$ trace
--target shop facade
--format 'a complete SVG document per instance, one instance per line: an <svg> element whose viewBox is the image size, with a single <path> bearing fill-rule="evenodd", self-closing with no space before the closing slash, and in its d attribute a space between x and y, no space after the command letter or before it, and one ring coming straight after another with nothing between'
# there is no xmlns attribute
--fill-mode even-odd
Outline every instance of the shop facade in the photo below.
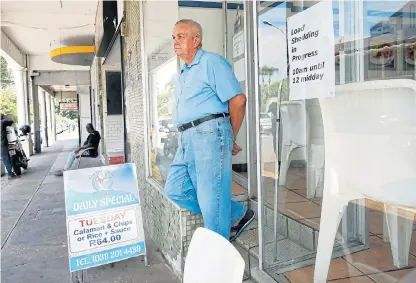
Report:
<svg viewBox="0 0 416 283"><path fill-rule="evenodd" d="M178 276L182 273L185 257L193 231L203 224L202 218L180 208L163 196L163 187L177 147L177 132L172 123L176 77L183 63L176 56L172 47L172 28L178 20L188 18L199 22L203 29L203 49L223 55L231 64L241 87L247 96L247 114L237 140L244 151L233 159L233 197L257 211L257 219L234 245L246 259L246 277L261 282L312 282L314 266L319 249L322 262L330 261L329 280L336 282L396 282L414 270L416 263L416 234L414 226L416 170L414 164L416 160L416 73L414 52L416 48L416 1L345 1L331 0L329 13L320 10L319 1L117 1L117 23L106 50L96 56L92 70L93 115L95 123L105 132L101 152L108 164L111 156L122 156L122 160L136 163L142 199L145 229L167 259ZM325 63L333 62L329 68L317 62L314 68L304 71L294 68L293 30L287 23L297 15L308 15L308 9L314 9L315 18L303 19L307 30L321 20L326 24L317 34L330 31L333 39L332 52L326 52ZM326 98L316 89L306 89L307 99L296 99L296 77L301 81L321 76L333 76L330 98ZM120 77L120 95L109 97L110 84L106 83L111 75ZM97 25L98 51L106 32ZM328 241L318 244L321 232ZM322 250L332 250L328 258ZM336 191L343 195L332 199ZM320 53L329 45L317 48Z"/></svg>

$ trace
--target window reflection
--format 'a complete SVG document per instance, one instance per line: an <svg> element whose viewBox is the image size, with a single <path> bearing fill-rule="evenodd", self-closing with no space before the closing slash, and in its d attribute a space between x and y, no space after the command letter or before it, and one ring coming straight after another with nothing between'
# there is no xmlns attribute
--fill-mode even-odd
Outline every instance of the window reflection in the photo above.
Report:
<svg viewBox="0 0 416 283"><path fill-rule="evenodd" d="M178 19L178 5L177 1L161 2L148 1L143 4L144 10L144 39L147 64L147 84L148 88L146 92L148 96L150 111L149 123L150 133L150 147L151 175L157 181L163 185L165 183L169 167L172 162L177 146L176 134L172 124L172 119L174 107L174 92L177 70L177 58L173 50L171 36L172 28ZM172 11L160 18L160 13L166 9Z"/></svg>
<svg viewBox="0 0 416 283"><path fill-rule="evenodd" d="M366 64L365 75L366 80L402 78L414 78L414 54L416 30L414 23L415 14L413 1L385 1L381 2L386 6L380 7L381 3L370 1L364 1L364 43L365 53L364 60Z"/></svg>
<svg viewBox="0 0 416 283"><path fill-rule="evenodd" d="M259 1L257 9L258 15L258 30L260 109L260 126L265 219L263 229L264 255L263 259L266 272L279 282L312 282L318 239L321 228L323 191L326 178L325 174L327 146L325 142L324 127L320 102L316 99L300 101L290 101L286 75L286 18L316 5L317 1L291 1L281 2ZM414 52L416 48L415 1L337 1L333 3L335 45L334 49L336 80L335 84L347 88L368 81L377 81L378 88L388 79L415 79L415 63ZM345 211L333 244L333 258L328 279L337 282L397 282L411 272L416 262L416 232L413 226L414 214L385 209L384 203L364 199L351 202ZM371 123L386 127L405 117L413 117L410 110L415 105L405 106L404 99L392 100L385 95L394 93L382 87L376 92L370 90L366 92L353 91L351 95L358 99L346 103L340 110L355 108L356 112L345 113L341 120L353 121L339 131L358 132L362 135L376 136L379 129L368 127ZM387 154L385 149L378 153L376 148L369 147L345 168L353 174L359 167L373 181L369 185L377 183L382 178L370 175L374 168L366 168L365 164L373 160L371 156ZM402 233L399 240L413 235L411 245L400 245L401 253L392 252L391 246L398 243L387 239L396 233ZM397 220L407 232L390 227L390 234L385 218ZM380 116L373 116L367 124L355 117L368 113L370 118L371 106ZM404 160L395 159L397 169L404 165ZM363 95L377 98L371 104L367 98L359 99ZM393 109L399 105L403 110L393 115ZM402 96L407 91L403 89L395 93ZM357 152L346 152L345 159L349 156ZM331 125L340 121L326 120ZM391 138L390 146L398 146ZM352 139L350 145L359 141ZM328 242L328 250L332 247ZM410 99L409 104L415 101ZM392 104L391 108L385 106Z"/></svg>

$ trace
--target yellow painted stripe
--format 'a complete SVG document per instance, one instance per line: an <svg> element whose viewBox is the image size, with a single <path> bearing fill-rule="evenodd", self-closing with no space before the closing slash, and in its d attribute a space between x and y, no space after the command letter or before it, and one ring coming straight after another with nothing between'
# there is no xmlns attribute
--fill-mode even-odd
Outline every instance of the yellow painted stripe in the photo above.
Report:
<svg viewBox="0 0 416 283"><path fill-rule="evenodd" d="M53 58L53 57L62 55L67 54L74 54L91 53L95 53L95 46L67 46L69 47L64 47L55 49L51 51L50 52L50 57Z"/></svg>

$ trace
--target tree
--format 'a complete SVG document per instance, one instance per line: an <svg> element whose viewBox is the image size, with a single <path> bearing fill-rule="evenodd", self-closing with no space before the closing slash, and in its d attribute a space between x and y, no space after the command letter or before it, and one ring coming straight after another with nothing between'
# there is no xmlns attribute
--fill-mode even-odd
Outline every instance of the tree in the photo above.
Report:
<svg viewBox="0 0 416 283"><path fill-rule="evenodd" d="M169 93L165 93L157 96L157 108L160 109L164 107L169 103L171 98L171 94Z"/></svg>
<svg viewBox="0 0 416 283"><path fill-rule="evenodd" d="M281 81L276 82L270 85L264 86L261 92L261 110L262 112L266 112L271 99L275 98L279 100L278 103L289 100L289 93L287 77ZM282 83L280 93L280 99L279 96L279 89L280 83Z"/></svg>
<svg viewBox="0 0 416 283"><path fill-rule="evenodd" d="M14 85L14 80L13 75L11 70L8 66L7 61L0 55L1 79L0 77L1 82L0 97L0 111L4 114L10 115L13 121L17 122L17 112L16 91Z"/></svg>
<svg viewBox="0 0 416 283"><path fill-rule="evenodd" d="M280 69L268 66L263 66L261 69L261 73L260 73L262 77L262 85L265 85L264 78L266 76L268 76L268 85L272 84L271 83L271 78L273 74L278 72L279 70Z"/></svg>
<svg viewBox="0 0 416 283"><path fill-rule="evenodd" d="M0 109L3 114L7 114L10 115L13 121L17 122L17 110L16 95L15 90L14 88L8 87L8 88L0 90Z"/></svg>
<svg viewBox="0 0 416 283"><path fill-rule="evenodd" d="M7 61L1 56L0 55L1 74L0 81L1 79L1 89L6 89L6 88L14 86L14 78L11 70L8 66Z"/></svg>
<svg viewBox="0 0 416 283"><path fill-rule="evenodd" d="M173 75L169 81L165 86L166 91L170 93L173 93L176 83L176 75L177 74Z"/></svg>
<svg viewBox="0 0 416 283"><path fill-rule="evenodd" d="M78 117L78 111L70 110L65 110L60 112L62 116L67 118L71 120L76 120Z"/></svg>
<svg viewBox="0 0 416 283"><path fill-rule="evenodd" d="M76 110L66 110L60 111L59 104L57 105L55 105L55 112L60 114L63 117L67 118L71 120L77 120L78 118L78 111ZM77 102L77 100L67 100L65 101L61 101L64 102Z"/></svg>

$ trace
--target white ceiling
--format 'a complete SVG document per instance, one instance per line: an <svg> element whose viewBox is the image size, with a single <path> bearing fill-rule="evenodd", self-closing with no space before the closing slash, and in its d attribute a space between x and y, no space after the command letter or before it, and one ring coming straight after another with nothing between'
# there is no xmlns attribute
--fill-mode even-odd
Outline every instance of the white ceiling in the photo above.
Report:
<svg viewBox="0 0 416 283"><path fill-rule="evenodd" d="M1 0L1 28L19 48L24 53L30 55L48 55L51 50L59 47L75 45L92 45L94 36L95 28L94 24L97 10L98 0L69 0L29 1L19 1Z"/></svg>
<svg viewBox="0 0 416 283"><path fill-rule="evenodd" d="M56 92L60 92L75 91L77 90L77 86L71 86L67 85L69 86L61 85L51 85L52 90Z"/></svg>

